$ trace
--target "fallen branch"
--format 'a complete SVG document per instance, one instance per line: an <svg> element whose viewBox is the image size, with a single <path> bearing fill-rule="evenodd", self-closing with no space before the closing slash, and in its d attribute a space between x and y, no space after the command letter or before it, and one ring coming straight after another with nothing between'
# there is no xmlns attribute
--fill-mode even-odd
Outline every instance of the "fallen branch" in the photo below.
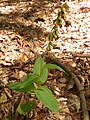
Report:
<svg viewBox="0 0 90 120"><path fill-rule="evenodd" d="M78 78L70 69L70 68L67 67L61 60L57 58L49 52L47 52L46 56L47 60L48 58L49 60L54 62L54 64L56 64L63 68L65 71L70 77L71 79L72 77L75 82L77 88L79 92L79 96L82 102L81 103L81 108L83 112L82 111L83 119L84 120L89 120L89 115L88 111L85 97L84 88L80 83L79 79Z"/></svg>

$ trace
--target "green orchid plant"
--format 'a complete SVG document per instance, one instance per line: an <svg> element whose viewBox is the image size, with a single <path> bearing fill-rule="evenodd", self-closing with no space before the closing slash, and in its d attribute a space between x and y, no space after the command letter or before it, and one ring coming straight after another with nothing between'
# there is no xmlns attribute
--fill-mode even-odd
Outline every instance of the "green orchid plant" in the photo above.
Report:
<svg viewBox="0 0 90 120"><path fill-rule="evenodd" d="M44 60L40 57L37 59L36 59L33 70L33 72L28 74L24 81L20 82L16 82L8 85L9 88L16 91L30 94L34 94L36 99L37 99L42 102L42 104L49 109L54 112L58 112L58 102L56 98L54 96L51 90L49 89L45 86L44 85L44 84L48 77L48 69L52 68L53 69L57 69L64 72L64 70L58 66L54 64L46 64L46 62L44 62ZM33 109L34 109L36 105L35 101L29 101L27 102L22 104L20 103L17 109L20 114L26 115L26 113L27 113Z"/></svg>

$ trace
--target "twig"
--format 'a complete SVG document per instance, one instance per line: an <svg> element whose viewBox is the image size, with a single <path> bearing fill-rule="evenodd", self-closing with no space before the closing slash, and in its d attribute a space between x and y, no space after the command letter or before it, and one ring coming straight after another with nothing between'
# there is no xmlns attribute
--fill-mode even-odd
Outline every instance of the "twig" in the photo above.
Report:
<svg viewBox="0 0 90 120"><path fill-rule="evenodd" d="M73 56L77 57L86 58L90 58L90 54L82 54L72 53Z"/></svg>
<svg viewBox="0 0 90 120"><path fill-rule="evenodd" d="M11 101L12 97L8 91L7 88L4 88L4 91L7 97L8 97Z"/></svg>

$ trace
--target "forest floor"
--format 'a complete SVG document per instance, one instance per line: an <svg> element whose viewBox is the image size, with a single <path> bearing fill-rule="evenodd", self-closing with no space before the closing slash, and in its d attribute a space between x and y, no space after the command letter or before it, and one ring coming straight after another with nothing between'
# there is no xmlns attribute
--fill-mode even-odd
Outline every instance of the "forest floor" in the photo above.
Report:
<svg viewBox="0 0 90 120"><path fill-rule="evenodd" d="M61 6L59 2L53 2L46 0L8 0L1 0L0 3L0 120L25 120L80 120L82 109L80 112L80 105L82 101L80 101L77 88L75 86L72 82L68 84L67 81L68 77L63 73L59 71L55 70L50 70L49 77L45 84L52 90L55 96L59 102L59 110L58 114L54 114L46 108L39 102L37 108L30 112L30 115L25 117L19 114L15 119L15 112L17 109L18 103L21 96L17 93L5 87L9 83L16 81L22 81L25 77L31 70L33 66L35 60L38 56L37 53L40 55L45 52L45 51L48 46L49 41L48 36L50 34L53 27L53 20L56 19ZM85 95L89 113L90 111L90 99L89 101L90 95L90 2L81 2L76 4L68 2L70 9L70 13L66 14L67 18L71 23L70 27L65 27L59 28L58 33L59 37L53 41L53 46L49 52L64 63L80 80L81 84L84 88ZM22 95L24 98L28 98L26 95Z"/></svg>

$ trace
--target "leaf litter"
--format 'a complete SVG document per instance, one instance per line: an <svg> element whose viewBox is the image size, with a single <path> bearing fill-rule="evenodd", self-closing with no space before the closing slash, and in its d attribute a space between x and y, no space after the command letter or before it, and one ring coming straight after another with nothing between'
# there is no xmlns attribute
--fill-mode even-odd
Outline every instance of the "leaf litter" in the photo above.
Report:
<svg viewBox="0 0 90 120"><path fill-rule="evenodd" d="M14 2L16 1L13 0L12 2L7 1L5 2L1 1L0 6L0 62L0 77L1 75L0 82L1 80L0 87L0 101L4 100L3 101L1 107L0 114L0 118L7 118L10 110L13 115L13 110L11 109L14 109L11 104L8 97L6 99L6 95L3 90L3 83L7 85L8 82L21 81L23 77L24 77L30 72L33 65L33 60L37 58L35 56L31 51L31 49L40 53L45 50L48 44L48 34L50 33L53 26L53 21L57 16L58 10L59 12L60 7L59 3L51 3L50 1L46 1L46 0L43 2L42 0L38 1L34 0L28 1L29 0L22 1L22 0ZM67 17L71 22L71 26L67 27L63 27L59 29L59 39L53 41L54 46L55 46L51 51L55 56L63 60L67 66L71 67L72 71L76 71L75 72L81 79L82 84L83 84L86 89L87 98L90 97L90 84L89 86L90 78L90 58L88 58L88 55L90 55L90 6L90 2L85 2L87 3L81 2L77 4L78 5L69 2L70 10L71 11ZM71 119L79 120L80 116L75 113L79 111L79 106L80 102L77 95L75 95L66 91L65 92L66 82L66 77L62 73L58 73L58 71L54 70L56 71L51 71L48 79L50 80L46 82L46 84L54 93L56 97L59 102L59 108L60 110L58 114L56 115L49 111L41 105L41 107L39 102L38 104L38 108L32 111L31 116L32 120L38 120L42 119L44 120L48 119L57 120L59 119L63 120L67 119L68 120L73 120ZM14 105L18 103L19 101L15 97L16 95L18 99L18 95L14 92L11 93L8 89L8 93L11 94L13 99L15 98ZM76 101L78 101L77 104L74 104L74 100L73 102L74 96ZM87 53L87 57L83 58L83 57ZM24 65L26 64L29 59L29 64ZM54 78L54 73L56 73L56 75ZM73 88L72 84L71 83L71 88ZM10 105L10 107L9 108L6 106ZM5 105L4 102L8 102ZM82 57L80 57L81 53ZM70 97L68 96L72 96L72 98ZM12 115L8 116L11 117Z"/></svg>

